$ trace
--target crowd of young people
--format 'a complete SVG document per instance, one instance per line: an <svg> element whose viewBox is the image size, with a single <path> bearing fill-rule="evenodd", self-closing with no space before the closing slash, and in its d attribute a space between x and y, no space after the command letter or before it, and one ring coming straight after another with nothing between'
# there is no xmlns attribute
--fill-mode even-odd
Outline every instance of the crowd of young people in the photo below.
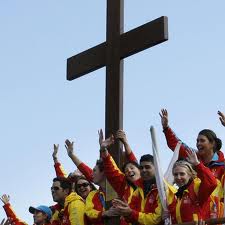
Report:
<svg viewBox="0 0 225 225"><path fill-rule="evenodd" d="M173 163L172 172L174 182L170 183L165 179L166 201L167 209L163 208L156 183L154 160L153 156L149 154L143 155L138 162L134 153L128 143L125 132L120 130L105 139L102 130L99 131L100 159L99 157L93 170L86 164L80 160L74 152L74 143L68 140L65 141L66 150L69 157L76 166L78 170L68 175L65 172L57 157L59 146L54 143L53 158L56 175L52 182L51 192L53 199L56 204L52 206L41 205L36 207L30 206L29 211L33 216L35 225L103 225L106 220L114 219L114 217L119 218L121 225L135 224L136 225L158 225L166 221L171 224L181 223L195 221L205 221L212 218L220 218L224 217L224 194L225 164L224 156L221 150L222 146L222 142L211 129L204 129L198 133L196 145L197 149L193 149L180 140L169 125L169 119L167 109L162 109L160 114L163 131L169 148L174 152L179 142L180 144L178 159ZM7 194L3 194L1 198L7 219L2 221L0 225L24 225L27 223L18 218L10 203L10 198ZM116 140L121 141L124 147L125 153L124 165L120 169L116 164L109 152L110 147L114 144ZM106 179L110 184L118 196L112 200L111 204L106 206ZM222 112L218 111L219 118L223 126L225 126L225 116Z"/></svg>

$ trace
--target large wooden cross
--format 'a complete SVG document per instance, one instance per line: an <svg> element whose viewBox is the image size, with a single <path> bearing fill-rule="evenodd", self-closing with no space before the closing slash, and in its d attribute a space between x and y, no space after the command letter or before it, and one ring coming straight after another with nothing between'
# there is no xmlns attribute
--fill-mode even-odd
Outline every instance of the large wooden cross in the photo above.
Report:
<svg viewBox="0 0 225 225"><path fill-rule="evenodd" d="M100 44L92 48L78 54L67 59L67 79L70 80L76 79L102 67L106 66L106 74L105 119L105 131L106 137L118 130L123 128L123 59L141 51L168 40L168 21L167 17L161 17L157 19L125 33L123 33L124 19L124 0L107 0L107 27L106 42ZM121 165L122 161L121 152L121 147L118 141L112 148L110 152L118 165ZM111 224L117 224L117 222L111 222ZM107 193L107 195L111 195L111 193Z"/></svg>

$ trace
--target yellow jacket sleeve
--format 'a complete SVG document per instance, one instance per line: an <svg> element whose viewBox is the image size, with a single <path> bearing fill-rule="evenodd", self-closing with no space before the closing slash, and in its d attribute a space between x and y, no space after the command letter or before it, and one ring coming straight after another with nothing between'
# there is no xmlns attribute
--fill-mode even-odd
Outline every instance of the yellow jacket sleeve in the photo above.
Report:
<svg viewBox="0 0 225 225"><path fill-rule="evenodd" d="M96 200L96 198L95 198L98 193L96 191L92 191L92 193L91 191L86 199L86 203L85 212L89 220L90 221L94 223L94 222L103 221L102 214L102 212L104 211L103 207L102 210L98 210L95 208L99 206L99 202L94 200Z"/></svg>
<svg viewBox="0 0 225 225"><path fill-rule="evenodd" d="M76 200L78 201L74 201L70 203L68 208L70 224L73 225L83 225L85 224L84 220L85 206L84 202L80 200Z"/></svg>

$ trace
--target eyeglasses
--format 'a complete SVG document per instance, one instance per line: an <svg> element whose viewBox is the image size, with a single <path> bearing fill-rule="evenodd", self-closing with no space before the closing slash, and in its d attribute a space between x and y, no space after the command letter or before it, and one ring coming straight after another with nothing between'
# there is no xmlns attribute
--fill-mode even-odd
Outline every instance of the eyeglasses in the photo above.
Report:
<svg viewBox="0 0 225 225"><path fill-rule="evenodd" d="M51 191L57 191L61 188L60 187L54 186L55 187L51 187Z"/></svg>
<svg viewBox="0 0 225 225"><path fill-rule="evenodd" d="M91 184L87 183L83 183L81 184L77 184L77 188L86 187L87 187Z"/></svg>

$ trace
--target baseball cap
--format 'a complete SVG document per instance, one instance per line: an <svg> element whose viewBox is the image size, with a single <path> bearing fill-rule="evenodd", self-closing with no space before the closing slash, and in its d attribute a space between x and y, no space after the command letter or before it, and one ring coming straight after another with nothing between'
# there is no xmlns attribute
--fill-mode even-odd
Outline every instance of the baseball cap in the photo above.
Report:
<svg viewBox="0 0 225 225"><path fill-rule="evenodd" d="M51 210L48 206L41 205L37 207L36 208L31 206L30 208L29 206L29 212L33 214L36 212L34 211L39 211L45 213L48 217L48 219L51 219L52 215L52 211Z"/></svg>

